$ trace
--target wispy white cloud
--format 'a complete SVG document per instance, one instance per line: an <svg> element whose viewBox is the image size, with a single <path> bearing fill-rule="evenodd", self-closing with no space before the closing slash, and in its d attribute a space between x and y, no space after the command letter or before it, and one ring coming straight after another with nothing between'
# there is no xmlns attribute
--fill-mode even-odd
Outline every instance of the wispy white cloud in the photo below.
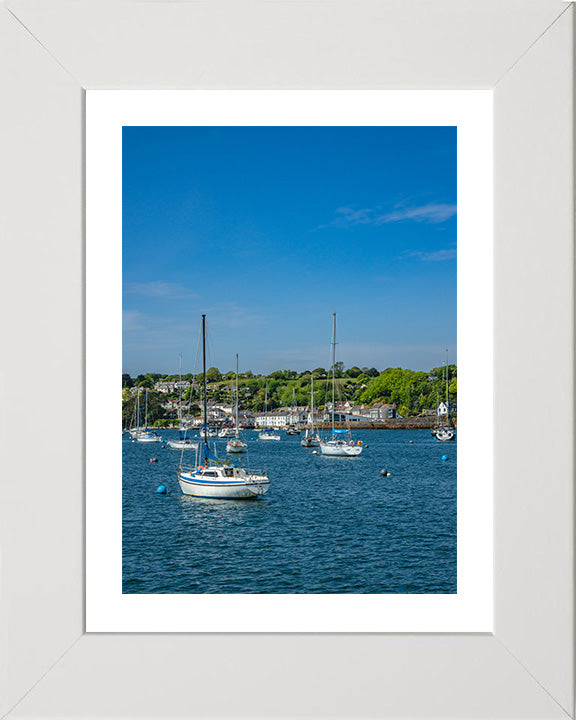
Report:
<svg viewBox="0 0 576 720"><path fill-rule="evenodd" d="M181 284L161 281L140 282L124 283L124 289L125 293L153 298L159 298L168 299L197 297L197 294L193 292L187 287Z"/></svg>
<svg viewBox="0 0 576 720"><path fill-rule="evenodd" d="M456 215L457 209L456 204L440 203L431 203L424 205L398 208L381 216L378 220L378 224L397 222L401 222L411 220L418 222L435 223L440 223L445 221Z"/></svg>
<svg viewBox="0 0 576 720"><path fill-rule="evenodd" d="M186 304L176 304L168 310L164 305L149 312L132 309L123 309L123 363L124 371L137 374L154 368L161 372L173 370L177 367L177 354L183 352L186 371L198 370L199 335L201 314L206 313L208 321L208 364L231 369L233 356L229 349L230 342L236 352L244 346L244 336L258 329L265 333L268 319L251 308L234 302L226 302L210 304L199 300L193 300Z"/></svg>
<svg viewBox="0 0 576 720"><path fill-rule="evenodd" d="M381 207L356 209L348 207L341 207L336 210L334 218L329 223L319 226L319 229L331 227L347 228L362 225L379 226L392 223L413 222L436 224L442 223L456 215L457 211L457 205L452 203L428 203L421 205L415 205L399 204L388 210Z"/></svg>
<svg viewBox="0 0 576 720"><path fill-rule="evenodd" d="M139 310L123 310L122 316L123 332L137 332L141 330L145 330L147 326L145 316Z"/></svg>
<svg viewBox="0 0 576 720"><path fill-rule="evenodd" d="M405 254L405 257L409 256L420 260L424 262L439 262L456 259L457 255L457 251L456 248L451 248L431 252L419 251L415 251Z"/></svg>
<svg viewBox="0 0 576 720"><path fill-rule="evenodd" d="M210 307L206 310L211 327L229 330L233 328L244 330L258 326L265 325L268 321L266 317L248 307L243 306L235 302L222 302Z"/></svg>

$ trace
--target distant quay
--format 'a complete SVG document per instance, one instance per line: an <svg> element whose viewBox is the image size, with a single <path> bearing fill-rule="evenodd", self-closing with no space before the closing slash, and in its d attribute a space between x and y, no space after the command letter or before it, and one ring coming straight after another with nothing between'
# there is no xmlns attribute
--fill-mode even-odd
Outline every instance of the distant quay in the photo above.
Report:
<svg viewBox="0 0 576 720"><path fill-rule="evenodd" d="M356 429L363 430L368 430L372 429L379 430L397 430L401 429L405 430L432 429L436 427L438 418L435 416L419 416L415 417L409 417L397 418L367 422L353 422L349 423L348 428L352 430ZM316 425L320 430L331 430L332 424L324 422ZM346 423L335 423L335 428L340 429L347 429ZM456 428L456 419L452 418L452 423Z"/></svg>

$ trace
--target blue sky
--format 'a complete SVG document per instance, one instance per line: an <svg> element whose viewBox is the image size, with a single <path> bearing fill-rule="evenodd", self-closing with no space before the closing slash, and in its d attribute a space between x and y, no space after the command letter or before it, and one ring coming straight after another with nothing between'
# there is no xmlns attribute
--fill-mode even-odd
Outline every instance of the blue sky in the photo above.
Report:
<svg viewBox="0 0 576 720"><path fill-rule="evenodd" d="M124 127L123 132L123 372L177 372L181 351L184 372L194 371L201 314L206 312L209 330L209 363L224 372L233 368L239 352L241 369L263 374L278 369L303 370L329 366L332 313L337 312L338 358L347 366L400 367L423 371L442 364L445 346L450 349L450 362L456 362L456 128L439 127Z"/></svg>

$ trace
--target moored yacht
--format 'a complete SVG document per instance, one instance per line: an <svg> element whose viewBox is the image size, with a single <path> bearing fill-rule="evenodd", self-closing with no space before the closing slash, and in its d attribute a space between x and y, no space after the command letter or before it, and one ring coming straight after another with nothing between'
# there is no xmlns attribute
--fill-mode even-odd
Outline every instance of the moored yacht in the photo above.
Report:
<svg viewBox="0 0 576 720"><path fill-rule="evenodd" d="M236 392L235 415L235 425L233 437L228 442L226 446L226 452L234 454L245 453L248 447L246 443L240 438L239 427L239 419L238 415L239 411L239 402L238 379L238 353L236 356Z"/></svg>
<svg viewBox="0 0 576 720"><path fill-rule="evenodd" d="M136 433L134 437L138 442L145 443L158 443L162 442L162 438L153 430L148 428L147 424L148 404L148 389L146 389L145 396L145 424L144 428L140 428Z"/></svg>
<svg viewBox="0 0 576 720"><path fill-rule="evenodd" d="M314 420L314 376L312 372L311 379L311 400L309 422L310 427L306 427L305 435L301 440L301 446L307 448L320 446L321 440L319 434L315 431Z"/></svg>
<svg viewBox="0 0 576 720"><path fill-rule="evenodd" d="M335 312L333 316L332 365L332 406L331 410L332 420L332 433L330 437L321 441L320 445L321 453L327 456L332 456L351 457L360 455L362 451L362 446L359 440L356 444L352 440L350 430L335 429L335 357L336 335L336 316Z"/></svg>
<svg viewBox="0 0 576 720"><path fill-rule="evenodd" d="M265 493L269 487L269 479L264 471L250 471L238 466L220 462L212 455L208 442L208 431L204 425L204 439L202 451L203 459L200 465L197 452L195 467L185 467L181 464L177 469L178 481L183 494L202 498L225 499L254 499ZM205 314L202 319L203 360L204 406L204 417L207 418L206 393L206 353Z"/></svg>

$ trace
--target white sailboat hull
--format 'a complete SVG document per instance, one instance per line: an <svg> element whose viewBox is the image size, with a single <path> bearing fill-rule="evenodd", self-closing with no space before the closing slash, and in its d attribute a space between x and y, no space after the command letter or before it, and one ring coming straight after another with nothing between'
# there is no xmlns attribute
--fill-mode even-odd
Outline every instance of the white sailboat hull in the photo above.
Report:
<svg viewBox="0 0 576 720"><path fill-rule="evenodd" d="M258 437L259 440L270 441L280 441L280 437L281 436L272 434L264 433L265 434L260 434Z"/></svg>
<svg viewBox="0 0 576 720"><path fill-rule="evenodd" d="M167 441L167 445L171 448L180 450L184 449L188 450L198 450L198 443L196 443L185 441L175 440L177 441Z"/></svg>
<svg viewBox="0 0 576 720"><path fill-rule="evenodd" d="M155 434L139 434L135 436L137 441L143 443L158 443L162 442L162 438Z"/></svg>
<svg viewBox="0 0 576 720"><path fill-rule="evenodd" d="M227 444L226 448L226 452L236 454L243 453L247 452L247 445L240 441L240 443L236 444L232 441Z"/></svg>
<svg viewBox="0 0 576 720"><path fill-rule="evenodd" d="M455 439L456 434L453 428L439 428L434 433L437 440L444 442L447 441L451 441Z"/></svg>
<svg viewBox="0 0 576 720"><path fill-rule="evenodd" d="M201 469L197 470L185 472L180 471L178 475L179 484L183 494L201 498L222 499L254 499L265 493L269 487L269 481L266 475L258 474L250 474L243 470L236 471L233 477L218 476L210 479L204 475Z"/></svg>
<svg viewBox="0 0 576 720"><path fill-rule="evenodd" d="M302 448L303 447L319 447L321 443L320 439L316 437L312 437L308 436L309 437L304 437L301 441Z"/></svg>
<svg viewBox="0 0 576 720"><path fill-rule="evenodd" d="M354 445L350 445L346 443L324 441L320 443L321 454L328 456L351 457L360 455L362 451L362 446Z"/></svg>

